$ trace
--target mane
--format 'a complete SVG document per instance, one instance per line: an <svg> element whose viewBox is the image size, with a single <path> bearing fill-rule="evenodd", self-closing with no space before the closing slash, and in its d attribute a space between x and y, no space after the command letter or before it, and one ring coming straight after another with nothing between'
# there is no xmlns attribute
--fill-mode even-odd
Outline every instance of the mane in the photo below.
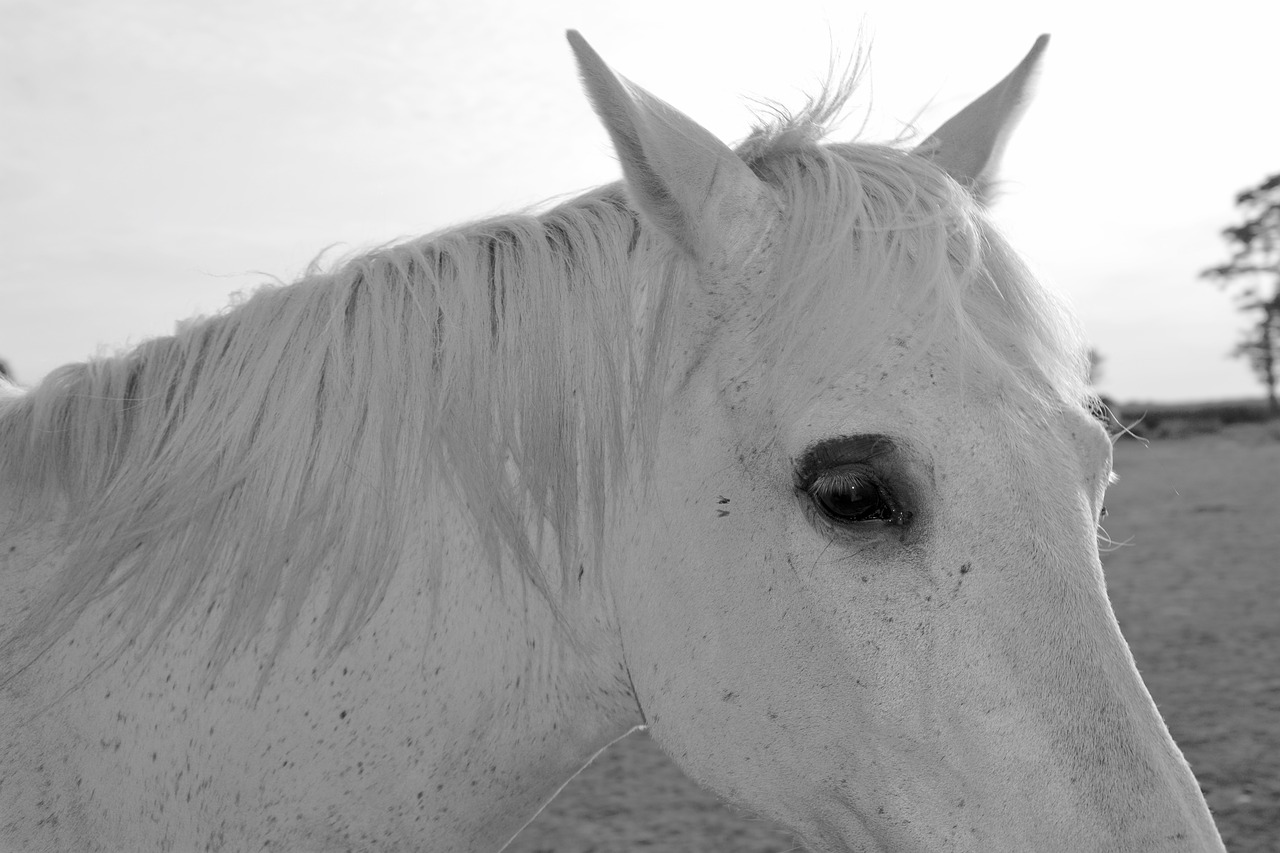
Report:
<svg viewBox="0 0 1280 853"><path fill-rule="evenodd" d="M555 607L551 589L583 571L600 549L609 499L651 452L668 372L673 305L696 276L689 261L642 222L614 184L542 213L503 217L369 251L324 272L314 266L293 285L266 288L219 316L196 320L119 356L62 367L29 393L0 400L0 482L21 498L18 523L56 517L69 551L50 592L7 637L10 646L36 636L27 658L49 647L97 597L118 590L127 640L161 637L202 591L223 601L210 671L275 620L277 653L291 634L305 599L323 579L329 592L320 632L334 655L373 617L408 542L439 495L464 508L491 563L512 560ZM780 112L739 146L741 157L782 195L787 215L778 236L779 268L788 272L765 294L758 350L761 364L811 364L849 345L847 327L813 325L813 310L835 287L862 329L908 304L929 308L930 330L957 328L972 360L995 359L1013 383L1042 399L1070 400L1082 394L1075 333L1050 295L1037 286L964 191L927 160L891 146L819 143L854 88L850 76L791 116ZM786 383L778 367L770 387L784 398Z"/></svg>
<svg viewBox="0 0 1280 853"><path fill-rule="evenodd" d="M46 642L64 632L93 599L119 588L130 640L151 627L153 639L174 623L202 586L225 603L213 663L219 668L238 645L263 630L272 607L280 604L278 652L312 587L323 578L331 590L320 631L335 654L373 614L432 493L466 506L491 563L511 558L544 593L556 568L567 577L602 534L606 496L646 440L658 409L667 295L678 290L687 266L643 230L617 187L607 187L543 214L504 217L368 252L325 272L313 269L293 285L264 288L222 315L181 324L178 331L119 356L62 367L27 394L0 403L0 479L25 500L19 516L31 520L58 506L63 541L74 543L51 593L9 639L34 631ZM551 529L559 553L548 561L541 531ZM647 280L655 293L636 293L634 285Z"/></svg>

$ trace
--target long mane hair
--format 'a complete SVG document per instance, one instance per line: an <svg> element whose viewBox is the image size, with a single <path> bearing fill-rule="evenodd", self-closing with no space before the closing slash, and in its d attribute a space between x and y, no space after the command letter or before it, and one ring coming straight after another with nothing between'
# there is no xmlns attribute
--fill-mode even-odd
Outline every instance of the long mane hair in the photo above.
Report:
<svg viewBox="0 0 1280 853"><path fill-rule="evenodd" d="M93 600L117 591L126 638L161 637L203 591L223 602L211 664L215 672L240 645L274 622L277 653L291 634L303 603L323 577L328 593L320 633L333 654L371 619L411 537L432 527L432 508L445 499L463 507L491 563L510 559L541 592L590 568L604 538L609 501L652 453L668 377L674 312L682 290L699 285L694 264L639 218L619 185L612 184L539 214L507 216L376 249L324 270L314 267L292 285L265 288L221 315L191 321L122 355L63 367L30 392L0 400L0 486L18 501L10 526L49 524L64 548L51 589L5 639L28 660L58 639ZM873 358L886 341L870 333L884 317L909 307L929 317L917 346L948 329L963 345L966 360L1050 406L1077 405L1086 393L1080 336L1052 295L1033 280L966 192L926 159L895 146L820 143L826 127L851 94L848 85L832 87L797 114L777 116L739 146L741 157L780 195L785 213L776 236L776 280L759 295L758 363L775 366L768 392L793 407L788 372L858 346L859 358ZM834 299L847 323L814 324L814 311Z"/></svg>

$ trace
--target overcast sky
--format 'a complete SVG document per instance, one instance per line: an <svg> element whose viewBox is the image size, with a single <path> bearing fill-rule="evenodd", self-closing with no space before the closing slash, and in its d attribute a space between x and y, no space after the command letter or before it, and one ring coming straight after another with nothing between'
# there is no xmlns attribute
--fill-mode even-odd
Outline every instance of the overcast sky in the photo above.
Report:
<svg viewBox="0 0 1280 853"><path fill-rule="evenodd" d="M1105 360L1101 389L1123 400L1186 400L1258 395L1258 386L1242 361L1226 358L1245 323L1228 298L1196 273L1228 257L1218 232L1236 220L1234 193L1280 170L1280 116L1275 93L1280 3L1247 2L1204 5L1117 2L1057 4L950 2L652 2L624 4L540 0L536 3L318 0L56 2L0 0L0 354L28 384L59 365L172 331L175 320L223 308L231 294L274 276L290 281L326 246L342 252L521 207L617 178L617 163L579 88L563 30L578 27L612 66L732 142L749 131L753 97L796 103L824 77L833 51L852 56L862 35L871 48L870 75L856 102L872 111L867 138L891 138L914 119L925 134L1009 71L1042 31L1053 35L1037 98L1009 148L996 218L1042 276L1067 292Z"/></svg>

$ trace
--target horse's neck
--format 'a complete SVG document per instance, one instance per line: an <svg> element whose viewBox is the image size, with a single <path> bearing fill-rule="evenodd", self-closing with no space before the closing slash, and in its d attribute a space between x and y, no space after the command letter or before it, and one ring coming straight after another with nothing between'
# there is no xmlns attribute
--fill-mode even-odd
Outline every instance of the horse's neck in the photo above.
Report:
<svg viewBox="0 0 1280 853"><path fill-rule="evenodd" d="M494 850L501 846L595 753L638 722L621 663L606 634L588 638L583 647L567 644L540 595L511 574L500 579L469 540L469 526L459 517L433 533L446 547L415 547L399 569L376 616L327 669L320 667L315 645L303 635L290 641L256 703L254 693L263 652L273 647L270 637L234 656L210 693L201 690L204 656L219 611L200 600L145 657L94 669L97 654L114 645L109 598L91 606L72 631L0 693L6 715L0 726L0 777L7 781L0 799L1 848L12 842L74 847L91 839L117 848L148 849L167 836L180 848L201 846L215 828L228 847L262 843L264 830L285 847L326 847L364 833L427 849ZM39 801L52 803L78 820L39 826ZM245 817L244 797L263 805L269 816ZM31 541L12 553L25 559L50 543ZM19 575L16 558L6 567L4 584ZM306 625L323 609L319 600L299 624ZM51 732L51 742L37 742L36 730ZM430 566L430 557L442 554L444 566ZM37 761L55 753L62 761Z"/></svg>

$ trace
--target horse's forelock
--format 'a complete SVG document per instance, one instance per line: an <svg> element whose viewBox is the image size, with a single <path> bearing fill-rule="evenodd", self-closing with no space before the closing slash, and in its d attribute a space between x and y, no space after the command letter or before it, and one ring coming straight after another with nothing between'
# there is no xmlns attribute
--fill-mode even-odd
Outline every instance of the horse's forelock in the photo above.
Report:
<svg viewBox="0 0 1280 853"><path fill-rule="evenodd" d="M945 334L971 375L998 380L1010 398L1043 410L1080 405L1088 396L1082 332L1058 295L1035 279L980 206L958 185L927 159L890 145L848 144L787 146L760 152L752 164L755 171L779 191L786 212L775 236L775 278L757 291L754 315L765 317L753 340L755 363L764 366L772 408L799 410L811 394L798 379L797 368L829 372L840 365L885 364L888 350L899 345L904 320L916 318L910 345L917 353L929 350Z"/></svg>

